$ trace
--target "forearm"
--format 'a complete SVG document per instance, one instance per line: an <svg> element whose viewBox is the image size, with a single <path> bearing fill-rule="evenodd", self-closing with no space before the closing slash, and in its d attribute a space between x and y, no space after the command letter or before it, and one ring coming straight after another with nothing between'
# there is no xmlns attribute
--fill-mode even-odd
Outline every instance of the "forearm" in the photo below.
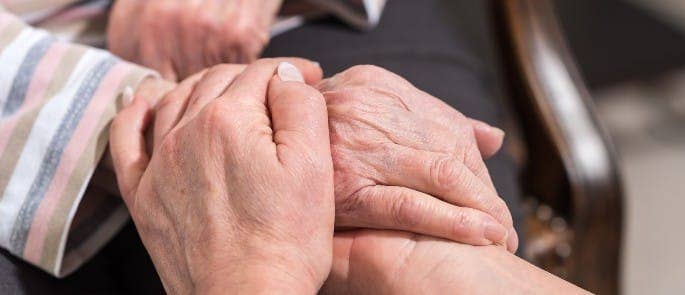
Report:
<svg viewBox="0 0 685 295"><path fill-rule="evenodd" d="M196 260L196 264L207 265L207 267L195 268L204 270L191 276L198 294L223 294L227 293L244 294L316 294L326 278L327 272L322 274L308 267L307 260L315 258L303 254L302 249L306 248L306 245L294 243L282 245L278 243L262 241L251 237L238 243L232 243L235 247L230 250L230 255L215 256L211 255L201 260ZM329 260L327 257L315 254L316 251L309 251L309 255L317 255L316 259ZM330 264L325 269L330 270Z"/></svg>
<svg viewBox="0 0 685 295"><path fill-rule="evenodd" d="M313 284L303 277L297 277L285 270L275 270L269 267L264 267L254 266L245 268L235 272L223 272L215 273L212 277L208 278L200 284L196 285L196 294L224 294L228 293L243 294L316 294L320 286Z"/></svg>
<svg viewBox="0 0 685 295"><path fill-rule="evenodd" d="M472 246L423 236L417 238L415 249L408 259L425 259L424 263L418 262L412 265L412 270L402 271L397 278L396 292L407 294L418 292L425 294L444 294L447 290L456 291L465 294L586 294L587 292L529 263L498 246ZM439 257L439 259L432 259L425 255L430 255L434 258ZM423 274L417 277L417 273Z"/></svg>
<svg viewBox="0 0 685 295"><path fill-rule="evenodd" d="M442 263L436 269L427 286L437 293L446 290L472 290L464 293L473 293L544 294L586 294L589 293L551 274L496 246L473 246L454 243L448 243L444 251L448 253L447 263ZM454 279L458 272L460 280ZM465 261L470 267L464 267Z"/></svg>

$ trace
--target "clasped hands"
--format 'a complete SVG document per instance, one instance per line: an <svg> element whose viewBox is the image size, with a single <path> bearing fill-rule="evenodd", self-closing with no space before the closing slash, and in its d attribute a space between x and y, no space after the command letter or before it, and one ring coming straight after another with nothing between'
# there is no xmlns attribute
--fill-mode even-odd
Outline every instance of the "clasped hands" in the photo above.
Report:
<svg viewBox="0 0 685 295"><path fill-rule="evenodd" d="M498 196L482 159L493 154L501 147L503 132L484 123L470 119L396 75L378 67L358 66L324 80L317 64L301 59L261 59L250 65L218 65L187 78L169 91L159 92L162 101L152 105L149 91L141 90L112 123L110 145L120 191L167 291L171 293L225 293L259 292L316 293L329 278L324 290L332 292L349 289L353 283L350 265L364 263L356 260L378 255L346 255L351 246L350 230L375 229L404 231L477 246L495 245L512 252L516 250L518 240L508 208ZM407 235L378 231L360 233L366 241L363 252L408 251L401 246ZM388 290L399 290L397 284L417 282L389 280L386 273L375 267L363 276ZM382 254L391 262L376 265L398 267L392 252ZM401 244L388 245L387 234ZM376 233L381 242L374 243Z"/></svg>

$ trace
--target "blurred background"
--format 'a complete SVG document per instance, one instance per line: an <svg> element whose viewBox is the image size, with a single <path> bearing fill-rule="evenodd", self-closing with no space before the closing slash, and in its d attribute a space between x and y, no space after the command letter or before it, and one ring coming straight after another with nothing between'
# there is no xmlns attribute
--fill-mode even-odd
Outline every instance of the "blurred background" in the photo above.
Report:
<svg viewBox="0 0 685 295"><path fill-rule="evenodd" d="M585 0L557 0L556 7L567 41L596 105L598 117L607 130L615 146L624 190L623 249L621 260L621 287L624 294L685 294L685 237L683 229L685 225L685 117L685 0L625 0L607 1Z"/></svg>

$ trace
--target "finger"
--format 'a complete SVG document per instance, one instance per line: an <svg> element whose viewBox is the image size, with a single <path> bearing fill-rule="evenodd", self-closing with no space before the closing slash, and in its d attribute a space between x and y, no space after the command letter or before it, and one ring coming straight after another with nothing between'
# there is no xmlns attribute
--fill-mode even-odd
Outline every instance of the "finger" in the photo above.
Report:
<svg viewBox="0 0 685 295"><path fill-rule="evenodd" d="M406 231L449 239L458 242L478 246L495 244L506 246L508 230L491 216L475 209L455 206L423 193L403 187L383 186L371 186L361 189L354 197L354 207L352 211L346 210L345 214L336 216L336 225L365 227L366 228L389 229Z"/></svg>
<svg viewBox="0 0 685 295"><path fill-rule="evenodd" d="M159 72L164 79L169 81L176 82L178 78L177 74L169 57L169 54L165 53L162 48L159 48L157 42L143 42L140 44L141 60L144 65L150 67L155 70Z"/></svg>
<svg viewBox="0 0 685 295"><path fill-rule="evenodd" d="M135 99L132 104L121 111L115 118L110 129L110 148L114 166L117 177L117 182L123 199L129 208L132 208L134 193L148 164L149 158L147 153L144 132L149 123L151 111L147 103L142 99Z"/></svg>
<svg viewBox="0 0 685 295"><path fill-rule="evenodd" d="M502 146L505 134L503 130L492 126L484 122L477 120L473 119L469 119L472 125L478 147L483 158L488 158L492 156L499 151Z"/></svg>
<svg viewBox="0 0 685 295"><path fill-rule="evenodd" d="M190 96L187 108L183 116L183 120L188 120L192 118L209 102L215 99L222 94L235 78L239 74L245 69L245 65L224 64L209 68L202 77L196 84Z"/></svg>
<svg viewBox="0 0 685 295"><path fill-rule="evenodd" d="M384 152L385 159L376 160L377 177L386 185L407 187L436 197L455 205L479 210L490 215L507 228L513 229L513 222L510 212L502 199L487 185L459 160L442 154L412 149L400 146L394 146L392 152ZM368 155L367 161L374 161L374 157L378 158L378 155Z"/></svg>
<svg viewBox="0 0 685 295"><path fill-rule="evenodd" d="M159 72L160 70L160 75L166 80L175 82L179 79L178 78L176 71L173 66L171 62L164 62L160 67Z"/></svg>
<svg viewBox="0 0 685 295"><path fill-rule="evenodd" d="M443 106L430 112L429 116L437 122L451 129L454 134L468 139L462 143L462 149L457 151L456 155L462 158L464 164L479 178L494 191L495 188L486 165L483 160L483 153L480 149L481 142L478 141L478 136L474 130L472 121L456 110L442 101L429 97L431 103ZM490 145L486 148L492 148Z"/></svg>
<svg viewBox="0 0 685 295"><path fill-rule="evenodd" d="M281 62L287 62L294 65L298 68L306 83L311 85L317 83L323 75L322 71L318 65L308 60L296 58L277 58L273 59L261 59L246 68L234 81L222 96L226 100L238 100L249 101L264 104L267 93L267 87L277 68Z"/></svg>
<svg viewBox="0 0 685 295"><path fill-rule="evenodd" d="M200 72L188 78L180 83L176 88L169 92L167 94L155 107L155 118L153 136L153 146L156 147L160 144L165 135L176 126L186 109L189 99L194 87L204 74L204 72Z"/></svg>
<svg viewBox="0 0 685 295"><path fill-rule="evenodd" d="M330 146L327 110L325 101L321 93L312 87L304 83L304 79L296 66L287 62L283 62L278 66L277 74L272 78L268 88L268 103L274 134L274 141L277 145L279 156L283 156L282 152L287 149L301 151L312 151L314 159L322 160L321 156L330 159Z"/></svg>
<svg viewBox="0 0 685 295"><path fill-rule="evenodd" d="M204 63L204 53L208 44L212 40L208 37L213 34L207 26L212 23L207 18L211 14L215 13L212 7L206 6L214 6L213 2L201 1L186 1L182 4L186 13L180 13L177 19L176 32L177 36L180 41L177 45L179 54L176 59L180 65L179 68L182 69L182 74L187 77L193 75L198 72L206 66L215 65Z"/></svg>

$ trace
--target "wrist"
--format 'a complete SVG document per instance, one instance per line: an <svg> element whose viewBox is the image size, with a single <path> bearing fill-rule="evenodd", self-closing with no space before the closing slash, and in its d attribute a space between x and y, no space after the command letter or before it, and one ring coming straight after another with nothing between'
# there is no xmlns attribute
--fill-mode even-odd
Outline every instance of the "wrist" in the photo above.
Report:
<svg viewBox="0 0 685 295"><path fill-rule="evenodd" d="M294 247L277 243L249 242L245 241L242 248L232 250L229 256L213 256L195 262L212 266L196 268L202 269L204 273L193 276L197 293L224 294L230 289L230 293L250 294L257 293L274 294L315 294L328 276L331 268L332 258L316 251L303 251L301 247Z"/></svg>
<svg viewBox="0 0 685 295"><path fill-rule="evenodd" d="M243 294L316 294L322 283L311 279L308 274L297 271L297 268L291 267L279 267L272 265L252 265L234 265L229 269L214 272L209 276L203 279L195 284L195 292L199 294L224 294L228 293Z"/></svg>

